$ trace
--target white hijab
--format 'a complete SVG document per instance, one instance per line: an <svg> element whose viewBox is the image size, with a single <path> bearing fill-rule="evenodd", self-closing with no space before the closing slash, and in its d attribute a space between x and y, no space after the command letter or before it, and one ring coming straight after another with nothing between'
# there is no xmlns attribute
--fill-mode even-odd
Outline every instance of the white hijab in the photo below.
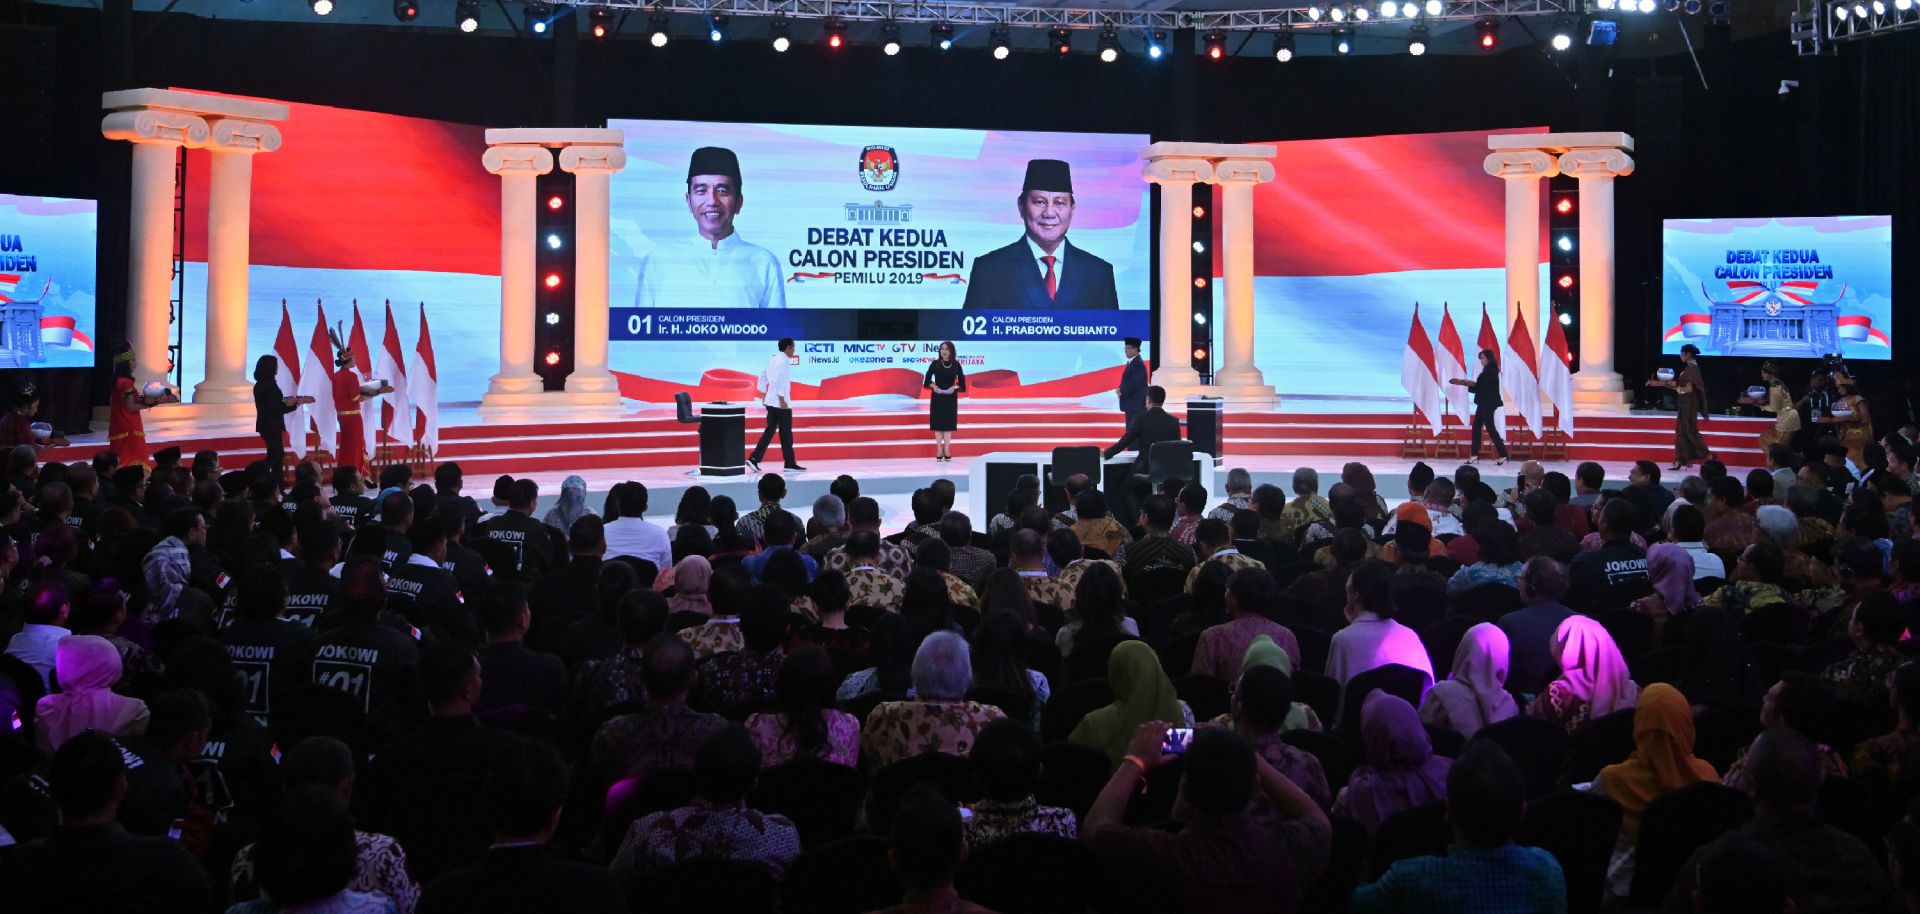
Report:
<svg viewBox="0 0 1920 914"><path fill-rule="evenodd" d="M1448 679L1435 685L1423 705L1444 712L1447 726L1470 739L1479 729L1518 715L1518 705L1505 688L1509 667L1510 646L1507 636L1498 626L1491 623L1480 623L1469 629L1458 645Z"/></svg>

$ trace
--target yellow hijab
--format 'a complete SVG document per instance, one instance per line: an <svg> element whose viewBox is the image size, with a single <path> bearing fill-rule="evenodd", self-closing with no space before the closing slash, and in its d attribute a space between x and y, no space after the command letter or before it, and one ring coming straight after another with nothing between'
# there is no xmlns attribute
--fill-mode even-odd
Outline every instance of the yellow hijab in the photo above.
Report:
<svg viewBox="0 0 1920 914"><path fill-rule="evenodd" d="M1647 687L1640 693L1634 717L1634 737L1637 748L1626 761L1603 768L1596 779L1596 787L1622 807L1622 829L1636 841L1644 810L1656 797L1699 781L1719 782L1719 776L1711 765L1693 756L1695 730L1691 707L1684 695L1671 685L1660 682Z"/></svg>

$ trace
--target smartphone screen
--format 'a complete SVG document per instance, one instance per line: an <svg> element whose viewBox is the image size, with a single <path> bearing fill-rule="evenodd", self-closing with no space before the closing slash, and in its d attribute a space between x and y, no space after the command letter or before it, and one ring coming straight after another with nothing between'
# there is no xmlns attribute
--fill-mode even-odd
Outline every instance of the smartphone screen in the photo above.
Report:
<svg viewBox="0 0 1920 914"><path fill-rule="evenodd" d="M1169 728L1162 746L1163 753L1174 755L1184 754L1190 746L1193 738L1194 732L1192 728Z"/></svg>
<svg viewBox="0 0 1920 914"><path fill-rule="evenodd" d="M171 823L167 834L168 838L175 840L181 840L185 823L185 819L175 819Z"/></svg>

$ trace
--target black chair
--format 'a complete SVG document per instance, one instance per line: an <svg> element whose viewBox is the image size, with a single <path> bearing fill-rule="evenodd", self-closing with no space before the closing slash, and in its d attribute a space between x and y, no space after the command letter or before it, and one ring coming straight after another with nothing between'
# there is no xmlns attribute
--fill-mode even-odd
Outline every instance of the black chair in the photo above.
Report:
<svg viewBox="0 0 1920 914"><path fill-rule="evenodd" d="M1321 673L1297 670L1292 675L1292 679L1296 700L1309 706L1321 720L1323 726L1331 726L1339 712L1340 690L1337 681Z"/></svg>
<svg viewBox="0 0 1920 914"><path fill-rule="evenodd" d="M1163 669L1171 679L1182 677L1191 673L1192 659L1197 649L1200 633L1196 632L1181 637L1172 641L1161 655Z"/></svg>
<svg viewBox="0 0 1920 914"><path fill-rule="evenodd" d="M1191 674L1174 680L1173 684L1180 699L1187 703L1196 721L1204 723L1229 712L1231 699L1229 684L1224 680L1209 675Z"/></svg>
<svg viewBox="0 0 1920 914"><path fill-rule="evenodd" d="M685 391L680 391L673 395L676 411L676 421L682 424L698 424L700 419L693 409L690 393Z"/></svg>
<svg viewBox="0 0 1920 914"><path fill-rule="evenodd" d="M786 868L782 881L782 914L860 914L899 904L903 895L900 885L888 862L889 839L872 835L855 835L803 852ZM880 826L882 831L890 832L890 825Z"/></svg>
<svg viewBox="0 0 1920 914"><path fill-rule="evenodd" d="M1337 726L1342 736L1351 739L1358 746L1363 702L1375 688L1401 698L1417 709L1421 704L1423 695L1432 682L1425 672L1399 664L1387 664L1359 674L1349 680L1343 692L1343 698Z"/></svg>
<svg viewBox="0 0 1920 914"><path fill-rule="evenodd" d="M1605 893L1606 874L1620 828L1621 810L1612 799L1597 793L1563 790L1530 801L1516 839L1518 844L1545 849L1558 860L1564 874L1569 914L1597 914Z"/></svg>
<svg viewBox="0 0 1920 914"><path fill-rule="evenodd" d="M1190 594L1179 593L1152 603L1143 603L1144 610L1137 622L1142 639L1157 650L1164 651L1170 643L1173 621L1181 615L1191 610L1192 603Z"/></svg>
<svg viewBox="0 0 1920 914"><path fill-rule="evenodd" d="M1333 914L1347 911L1354 891L1364 876L1370 839L1364 826L1349 817L1337 814L1329 817L1332 827L1327 866L1310 886L1298 910L1305 912L1329 912Z"/></svg>
<svg viewBox="0 0 1920 914"><path fill-rule="evenodd" d="M1033 793L1041 805L1070 809L1083 820L1092 804L1110 777L1112 765L1105 753L1089 746L1065 742L1054 742L1043 747L1040 758L1041 775Z"/></svg>
<svg viewBox="0 0 1920 914"><path fill-rule="evenodd" d="M1726 771L1743 750L1747 748L1762 729L1758 708L1737 706L1710 709L1696 714L1694 720L1696 734L1694 755L1712 765L1716 771Z"/></svg>
<svg viewBox="0 0 1920 914"><path fill-rule="evenodd" d="M1056 447L1051 450L1050 462L1043 479L1043 503L1051 515L1065 509L1063 488L1067 479L1077 474L1085 475L1093 488L1100 488L1102 483L1102 451L1097 445Z"/></svg>
<svg viewBox="0 0 1920 914"><path fill-rule="evenodd" d="M367 725L362 701L343 691L313 683L305 683L271 689L270 732L277 746L290 747L311 736L328 736L342 741L354 749L357 757L367 759L374 749L371 732Z"/></svg>
<svg viewBox="0 0 1920 914"><path fill-rule="evenodd" d="M393 803L382 820L381 830L393 837L405 851L410 872L422 883L467 865L482 857L493 840L493 828L481 778L467 774L448 773L407 785L407 789L394 792Z"/></svg>
<svg viewBox="0 0 1920 914"><path fill-rule="evenodd" d="M1086 714L1112 703L1114 698L1110 684L1104 679L1088 679L1056 689L1050 697L1042 718L1042 740L1048 743L1064 741Z"/></svg>
<svg viewBox="0 0 1920 914"><path fill-rule="evenodd" d="M626 887L629 909L637 914L771 914L778 910L780 899L779 885L765 866L751 862L718 858L698 858L638 873Z"/></svg>
<svg viewBox="0 0 1920 914"><path fill-rule="evenodd" d="M1282 742L1312 754L1320 762L1331 791L1336 793L1346 785L1356 764L1352 749L1345 742L1328 733L1305 730L1291 730L1280 735Z"/></svg>
<svg viewBox="0 0 1920 914"><path fill-rule="evenodd" d="M1371 858L1372 870L1382 873L1395 862L1415 857L1444 855L1452 839L1451 827L1447 819L1445 800L1434 800L1395 813L1381 824L1375 836Z"/></svg>
<svg viewBox="0 0 1920 914"><path fill-rule="evenodd" d="M928 752L884 766L874 773L867 801L868 821L877 829L887 829L900 802L914 784L927 783L939 789L946 798L956 804L976 802L983 794L969 759L937 752Z"/></svg>
<svg viewBox="0 0 1920 914"><path fill-rule="evenodd" d="M1191 440L1180 440L1155 442L1146 454L1147 480L1156 491L1169 479L1192 480L1194 473L1193 465L1195 448Z"/></svg>
<svg viewBox="0 0 1920 914"><path fill-rule="evenodd" d="M1051 687L1063 684L1063 664L1059 648L1051 641L1029 637L1023 644L1023 653L1025 662L1028 668L1040 673L1047 678Z"/></svg>
<svg viewBox="0 0 1920 914"><path fill-rule="evenodd" d="M1441 620L1446 614L1449 602L1445 589L1438 587L1421 585L1396 588L1392 595L1396 613L1395 619L1402 624L1417 631Z"/></svg>
<svg viewBox="0 0 1920 914"><path fill-rule="evenodd" d="M1493 621L1505 614L1524 607L1517 589L1509 585L1497 582L1484 584L1468 589L1454 598L1453 605L1456 612L1468 614L1481 621Z"/></svg>
<svg viewBox="0 0 1920 914"><path fill-rule="evenodd" d="M1469 629L1483 621L1470 616L1456 615L1446 617L1418 630L1418 636L1427 650L1436 681L1443 680L1451 673L1451 665L1460 643Z"/></svg>
<svg viewBox="0 0 1920 914"><path fill-rule="evenodd" d="M1652 907L1661 903L1681 869L1696 849L1751 819L1753 813L1749 799L1741 792L1714 782L1698 782L1655 798L1643 812L1638 844L1635 852L1632 885L1628 898L1630 904Z"/></svg>
<svg viewBox="0 0 1920 914"><path fill-rule="evenodd" d="M1485 727L1475 733L1474 740L1484 739L1502 747L1520 768L1525 778L1528 798L1542 797L1555 789L1561 766L1566 757L1569 739L1565 730L1557 724L1537 718L1518 716Z"/></svg>
<svg viewBox="0 0 1920 914"><path fill-rule="evenodd" d="M998 708L1008 717L1025 723L1032 722L1033 698L1030 694L1020 694L1008 689L988 687L974 687L964 696L968 700Z"/></svg>
<svg viewBox="0 0 1920 914"><path fill-rule="evenodd" d="M1653 617L1641 612L1628 609L1611 611L1595 618L1613 639L1623 658L1632 667L1651 651L1655 632ZM1649 680L1640 679L1636 681L1645 682Z"/></svg>
<svg viewBox="0 0 1920 914"><path fill-rule="evenodd" d="M1629 708L1616 711L1589 722L1586 727L1573 734L1569 742L1566 765L1561 778L1562 783L1569 786L1592 781L1602 767L1624 761L1636 748L1633 736L1634 709Z"/></svg>
<svg viewBox="0 0 1920 914"><path fill-rule="evenodd" d="M1187 571L1176 567L1156 567L1127 575L1127 596L1145 607L1183 594Z"/></svg>
<svg viewBox="0 0 1920 914"><path fill-rule="evenodd" d="M1293 633L1301 651L1300 663L1296 671L1296 675L1301 671L1310 671L1316 673L1324 673L1330 649L1331 635L1327 630L1303 624L1287 626Z"/></svg>
<svg viewBox="0 0 1920 914"><path fill-rule="evenodd" d="M861 803L866 791L866 780L856 768L816 759L794 759L762 771L748 801L749 807L763 812L784 815L794 822L804 848L820 846L853 833Z"/></svg>
<svg viewBox="0 0 1920 914"><path fill-rule="evenodd" d="M1050 637L1058 633L1059 629L1064 627L1066 621L1063 609L1050 603L1034 603L1035 622L1046 630Z"/></svg>
<svg viewBox="0 0 1920 914"><path fill-rule="evenodd" d="M1057 914L1088 911L1099 895L1096 880L1098 866L1090 851L1080 841L1055 835L1030 833L1010 837L974 850L954 875L954 885L961 897L1000 914Z"/></svg>
<svg viewBox="0 0 1920 914"><path fill-rule="evenodd" d="M1466 737L1454 730L1427 726L1425 728L1433 753L1451 759L1457 759L1465 747Z"/></svg>

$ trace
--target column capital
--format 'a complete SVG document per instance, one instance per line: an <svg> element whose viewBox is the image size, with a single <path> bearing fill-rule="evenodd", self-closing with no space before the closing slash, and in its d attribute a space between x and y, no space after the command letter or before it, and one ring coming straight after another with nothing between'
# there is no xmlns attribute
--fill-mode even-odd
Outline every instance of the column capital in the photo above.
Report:
<svg viewBox="0 0 1920 914"><path fill-rule="evenodd" d="M1519 151L1490 153L1484 160L1484 170L1491 176L1512 180L1550 178L1560 173L1560 166L1554 156L1542 150Z"/></svg>
<svg viewBox="0 0 1920 914"><path fill-rule="evenodd" d="M554 165L554 157L549 150L541 146L523 145L495 145L489 147L483 155L482 163L490 173L504 177L511 176L536 176L550 173Z"/></svg>
<svg viewBox="0 0 1920 914"><path fill-rule="evenodd" d="M1615 148L1572 149L1558 157L1558 163L1561 173L1577 178L1600 177L1622 177L1633 173L1635 162L1626 151Z"/></svg>
<svg viewBox="0 0 1920 914"><path fill-rule="evenodd" d="M252 153L277 151L283 143L281 133L274 125L262 122L230 118L222 118L210 122L210 137L205 147L215 152Z"/></svg>
<svg viewBox="0 0 1920 914"><path fill-rule="evenodd" d="M1213 175L1210 182L1217 184L1239 183L1254 184L1270 182L1276 177L1276 171L1270 161L1261 159L1232 159L1219 160L1212 163Z"/></svg>
<svg viewBox="0 0 1920 914"><path fill-rule="evenodd" d="M1170 157L1147 160L1143 166L1142 178L1149 183L1159 184L1180 183L1197 183L1211 181L1214 175L1213 165L1209 160L1199 158Z"/></svg>
<svg viewBox="0 0 1920 914"><path fill-rule="evenodd" d="M199 116L175 110L138 108L111 112L102 119L102 132L107 138L137 143L197 147L207 144L211 131L208 122Z"/></svg>
<svg viewBox="0 0 1920 914"><path fill-rule="evenodd" d="M594 145L568 145L561 148L558 155L558 165L564 171L575 174L588 173L600 173L609 174L621 171L626 166L627 156L620 146Z"/></svg>

